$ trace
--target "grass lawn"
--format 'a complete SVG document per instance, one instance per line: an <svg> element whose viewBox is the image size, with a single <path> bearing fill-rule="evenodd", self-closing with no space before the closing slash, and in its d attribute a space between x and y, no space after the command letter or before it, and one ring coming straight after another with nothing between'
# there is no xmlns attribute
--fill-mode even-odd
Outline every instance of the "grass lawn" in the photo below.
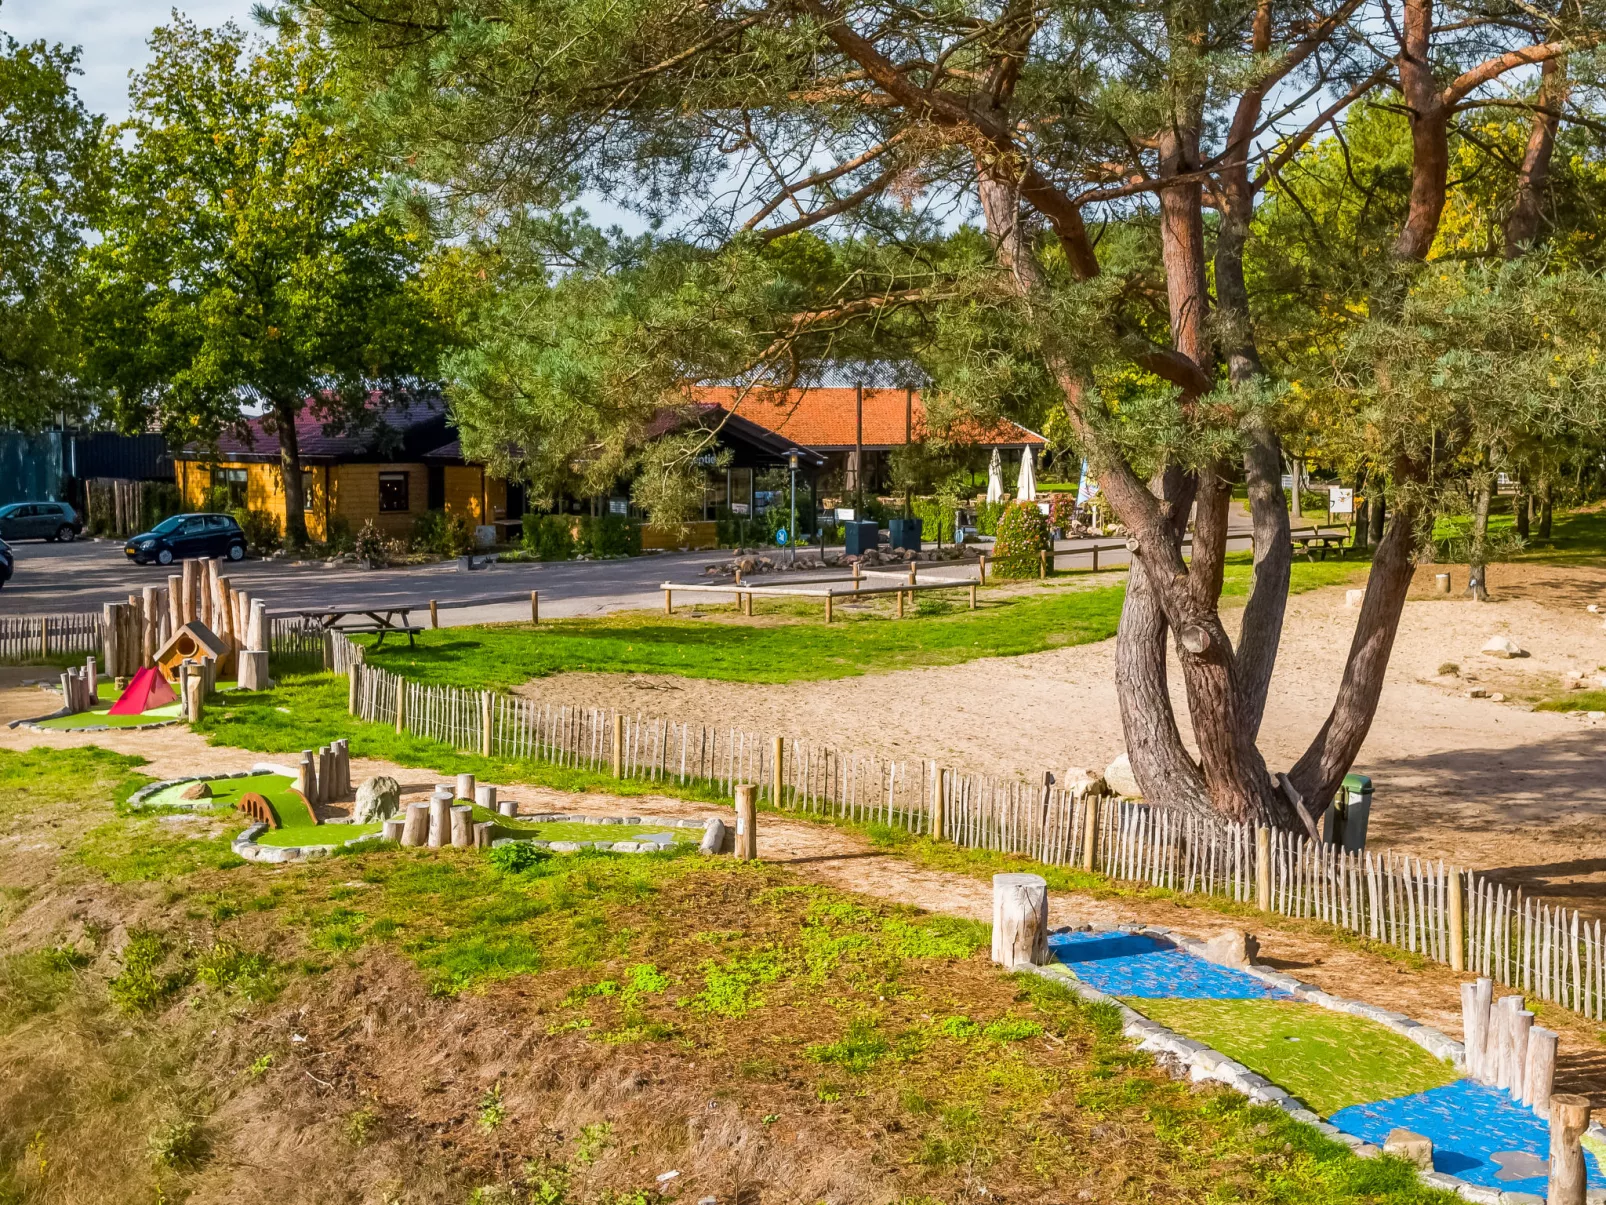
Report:
<svg viewBox="0 0 1606 1205"><path fill-rule="evenodd" d="M1501 555L1500 560L1562 565L1577 564L1599 565L1606 561L1606 508L1555 513L1549 540L1539 539L1536 524L1527 547ZM1465 556L1465 542L1471 531L1471 519L1468 515L1438 519L1433 536L1437 541L1452 540L1461 544L1456 555ZM1513 536L1515 529L1514 516L1508 511L1490 515L1489 530L1491 538L1498 539Z"/></svg>
<svg viewBox="0 0 1606 1205"><path fill-rule="evenodd" d="M1307 1003L1279 1000L1211 1000L1145 999L1126 1002L1153 1020L1216 1049L1276 1083L1326 1117L1347 1106L1416 1093L1453 1082L1459 1074L1404 1037L1365 1018L1328 1011Z"/></svg>
<svg viewBox="0 0 1606 1205"><path fill-rule="evenodd" d="M534 678L567 671L674 674L739 682L779 682L832 679L925 666L956 664L984 657L1013 656L1108 639L1116 633L1125 585L1095 585L1066 574L1048 582L984 589L980 609L972 613L964 602L922 600L920 614L897 622L878 615L849 615L840 622L825 626L813 604L769 603L753 621L736 616L734 606L703 606L704 619L632 611L594 619L442 629L422 633L414 649L391 644L369 649L369 662L423 681L474 688L515 686ZM1293 565L1292 592L1350 582L1364 572L1364 561L1330 561ZM1223 596L1231 598L1247 595L1253 569L1246 553L1229 558Z"/></svg>
<svg viewBox="0 0 1606 1205"><path fill-rule="evenodd" d="M70 730L103 725L113 728L135 727L167 720L181 718L181 703L177 701L136 715L111 715L108 710L117 700L119 693L111 681L97 682L97 705L89 711L42 721L40 727L61 730Z"/></svg>
<svg viewBox="0 0 1606 1205"><path fill-rule="evenodd" d="M88 747L39 755L0 751L0 822L7 831L49 832L52 852L0 844L0 880L12 883L0 903L37 919L0 932L0 1064L8 1069L0 1123L0 1199L103 1205L129 1200L239 1199L268 1190L290 1199L586 1203L739 1198L760 1177L806 1200L1005 1201L1250 1201L1293 1205L1446 1202L1396 1159L1363 1160L1274 1109L1170 1079L1121 1036L1119 1016L1036 977L1007 975L989 964L987 926L866 899L804 880L783 867L669 854L507 858L504 851L363 849L283 868L201 858L174 825L117 815L118 801L143 780L135 760ZM103 825L150 825L141 846L106 844ZM116 930L67 922L87 896L97 915L129 919ZM673 1194L656 1177L677 1170Z"/></svg>
<svg viewBox="0 0 1606 1205"><path fill-rule="evenodd" d="M1606 690L1585 690L1581 691L1571 691L1557 697L1540 702L1535 706L1535 710L1563 712L1587 711L1606 711Z"/></svg>

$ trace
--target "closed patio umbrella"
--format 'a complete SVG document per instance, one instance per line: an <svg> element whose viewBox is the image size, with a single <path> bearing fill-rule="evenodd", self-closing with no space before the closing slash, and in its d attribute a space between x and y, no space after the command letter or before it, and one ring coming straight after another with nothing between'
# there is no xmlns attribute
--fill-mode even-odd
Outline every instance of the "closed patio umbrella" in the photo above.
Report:
<svg viewBox="0 0 1606 1205"><path fill-rule="evenodd" d="M994 448L989 468L989 477L986 498L986 503L995 503L1003 501L1004 495L1002 480L1003 471L1001 457L999 450Z"/></svg>
<svg viewBox="0 0 1606 1205"><path fill-rule="evenodd" d="M1034 463L1032 449L1028 446L1023 451L1017 487L1017 500L1025 502L1030 502L1035 500L1036 489Z"/></svg>

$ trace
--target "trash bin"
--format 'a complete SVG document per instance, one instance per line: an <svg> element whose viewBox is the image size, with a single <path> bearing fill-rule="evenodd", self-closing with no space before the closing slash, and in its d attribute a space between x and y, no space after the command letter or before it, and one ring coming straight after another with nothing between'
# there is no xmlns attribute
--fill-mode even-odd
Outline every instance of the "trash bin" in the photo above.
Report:
<svg viewBox="0 0 1606 1205"><path fill-rule="evenodd" d="M1374 786L1368 776L1352 773L1346 776L1333 804L1323 816L1323 839L1326 844L1340 844L1346 852L1359 852L1365 848Z"/></svg>
<svg viewBox="0 0 1606 1205"><path fill-rule="evenodd" d="M908 519L892 519L889 523L889 540L891 547L919 551L922 543L922 518L910 518Z"/></svg>
<svg viewBox="0 0 1606 1205"><path fill-rule="evenodd" d="M879 525L874 521L850 521L843 524L844 532L845 555L856 556L879 546Z"/></svg>

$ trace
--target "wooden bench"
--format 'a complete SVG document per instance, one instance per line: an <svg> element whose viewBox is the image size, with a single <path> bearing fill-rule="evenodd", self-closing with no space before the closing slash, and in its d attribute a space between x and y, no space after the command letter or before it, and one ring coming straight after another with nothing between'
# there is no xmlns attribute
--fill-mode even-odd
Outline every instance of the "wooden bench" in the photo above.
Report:
<svg viewBox="0 0 1606 1205"><path fill-rule="evenodd" d="M1349 532L1341 530L1296 529L1290 533L1291 539L1295 552L1303 553L1308 560L1316 560L1311 554L1313 545L1320 550L1320 560L1325 560L1328 548L1336 548L1341 558L1344 554Z"/></svg>

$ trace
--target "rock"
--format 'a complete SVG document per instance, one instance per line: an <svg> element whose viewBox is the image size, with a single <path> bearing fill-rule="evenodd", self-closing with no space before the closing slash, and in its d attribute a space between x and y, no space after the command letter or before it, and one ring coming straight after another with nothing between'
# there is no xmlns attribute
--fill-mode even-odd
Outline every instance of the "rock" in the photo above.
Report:
<svg viewBox="0 0 1606 1205"><path fill-rule="evenodd" d="M1109 793L1109 788L1104 777L1096 771L1077 767L1073 767L1066 770L1062 785L1063 789L1073 798L1083 798L1093 795L1103 795Z"/></svg>
<svg viewBox="0 0 1606 1205"><path fill-rule="evenodd" d="M1487 698L1488 692L1485 688L1479 687L1475 687L1467 690L1466 694L1468 698L1476 699Z"/></svg>
<svg viewBox="0 0 1606 1205"><path fill-rule="evenodd" d="M1349 609L1357 609L1361 606L1364 599L1365 593L1365 589L1350 589L1346 591L1345 600L1345 607Z"/></svg>
<svg viewBox="0 0 1606 1205"><path fill-rule="evenodd" d="M1123 753L1112 761L1105 769L1103 777L1109 791L1117 795L1130 798L1142 798L1142 792L1132 771L1129 756Z"/></svg>
<svg viewBox="0 0 1606 1205"><path fill-rule="evenodd" d="M1497 635L1490 638L1482 647L1480 651L1487 655L1503 659L1528 657L1528 653L1509 637L1501 635Z"/></svg>
<svg viewBox="0 0 1606 1205"><path fill-rule="evenodd" d="M208 783L201 781L191 783L180 794L180 800L192 800L203 799L212 797L213 793Z"/></svg>
<svg viewBox="0 0 1606 1205"><path fill-rule="evenodd" d="M392 777L382 775L367 778L357 789L353 811L353 822L361 824L390 818L399 811L401 789L400 784Z"/></svg>
<svg viewBox="0 0 1606 1205"><path fill-rule="evenodd" d="M1241 968L1248 966L1258 953L1258 940L1252 935L1241 931L1226 930L1205 942L1204 955L1206 960L1223 966Z"/></svg>
<svg viewBox="0 0 1606 1205"><path fill-rule="evenodd" d="M1425 1171L1433 1171L1432 1157L1433 1153L1432 1141L1427 1137L1402 1128L1395 1128L1388 1134L1383 1147L1384 1153L1401 1158Z"/></svg>
<svg viewBox="0 0 1606 1205"><path fill-rule="evenodd" d="M1601 609L1600 604L1589 604L1586 609L1588 613L1595 614L1600 613Z"/></svg>
<svg viewBox="0 0 1606 1205"><path fill-rule="evenodd" d="M1506 697L1502 692L1494 692L1489 695L1490 701L1501 702L1505 701Z"/></svg>
<svg viewBox="0 0 1606 1205"><path fill-rule="evenodd" d="M1586 713L1586 718L1592 721L1597 721L1601 719L1606 719L1606 711L1590 711Z"/></svg>
<svg viewBox="0 0 1606 1205"><path fill-rule="evenodd" d="M1584 676L1582 671L1573 670L1565 671L1564 678L1570 682L1581 682Z"/></svg>
<svg viewBox="0 0 1606 1205"><path fill-rule="evenodd" d="M700 852L706 855L719 854L725 842L726 827L723 821L716 817L708 819L704 826L704 835L700 845Z"/></svg>

